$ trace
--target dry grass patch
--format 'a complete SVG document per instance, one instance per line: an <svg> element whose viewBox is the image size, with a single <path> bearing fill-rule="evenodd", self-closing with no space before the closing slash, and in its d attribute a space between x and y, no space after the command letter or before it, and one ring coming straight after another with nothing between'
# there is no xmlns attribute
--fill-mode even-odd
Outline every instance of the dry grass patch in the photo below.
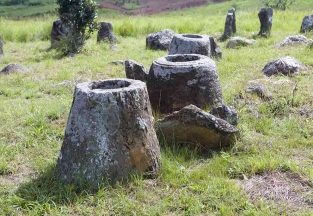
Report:
<svg viewBox="0 0 313 216"><path fill-rule="evenodd" d="M312 186L312 182L302 177L297 174L290 172L276 172L272 173L264 173L256 175L249 179L244 181L243 185L246 192L249 196L252 201L255 202L259 200L269 202L274 201L276 204L284 206L288 209L293 210L297 210L305 208L313 209L313 201L312 197L313 193Z"/></svg>

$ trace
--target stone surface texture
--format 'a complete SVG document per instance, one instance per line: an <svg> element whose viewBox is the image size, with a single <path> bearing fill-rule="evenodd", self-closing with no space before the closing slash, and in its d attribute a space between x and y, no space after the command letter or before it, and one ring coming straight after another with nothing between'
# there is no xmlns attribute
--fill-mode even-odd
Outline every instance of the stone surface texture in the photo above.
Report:
<svg viewBox="0 0 313 216"><path fill-rule="evenodd" d="M230 146L239 136L239 132L237 128L230 124L226 121L219 118L204 111L193 105L189 105L180 110L173 113L156 122L156 127L158 135L160 139L164 139L169 144L173 141L174 143L181 142L186 143L191 143L196 145L202 149L206 150L213 149L217 149Z"/></svg>
<svg viewBox="0 0 313 216"><path fill-rule="evenodd" d="M311 41L312 40L310 40L304 36L302 35L296 35L292 36L289 36L287 37L283 40L275 45L277 47L282 47L295 44L305 44Z"/></svg>
<svg viewBox="0 0 313 216"><path fill-rule="evenodd" d="M238 123L238 115L236 109L232 106L221 105L221 106L214 107L210 110L210 114L211 114L226 121L232 125L237 125Z"/></svg>
<svg viewBox="0 0 313 216"><path fill-rule="evenodd" d="M235 33L236 33L236 23L235 8L230 8L232 9L229 9L227 14L225 23L224 32L220 40L223 41L229 38Z"/></svg>
<svg viewBox="0 0 313 216"><path fill-rule="evenodd" d="M31 70L26 67L22 65L13 63L11 64L9 64L1 70L1 74L7 75L8 74L16 72L20 73L24 73L31 72L29 71Z"/></svg>
<svg viewBox="0 0 313 216"><path fill-rule="evenodd" d="M64 25L60 19L59 19L55 21L54 20L51 32L51 46L52 46L56 43L54 42L60 41L60 38L68 35L69 33L69 29Z"/></svg>
<svg viewBox="0 0 313 216"><path fill-rule="evenodd" d="M125 79L111 79L95 82L88 82L77 84L71 109L68 120L63 143L59 156L57 164L57 176L62 182L69 183L74 183L82 181L87 181L95 186L107 179L113 183L120 180L125 179L132 173L141 173L145 175L153 177L157 175L160 165L160 154L158 142L154 128L154 122L145 83L137 80Z"/></svg>
<svg viewBox="0 0 313 216"><path fill-rule="evenodd" d="M216 65L214 61L208 57L202 55L192 54L179 54L177 55L169 55L158 59L152 63L149 73L147 81L149 96L153 109L162 113L169 113L181 109L189 104L193 104L201 108L204 108L208 105L219 105L223 103L222 92L219 78Z"/></svg>
<svg viewBox="0 0 313 216"><path fill-rule="evenodd" d="M206 35L188 34L177 34L173 37L169 50L169 55L180 54L198 54L208 56L211 54L210 37Z"/></svg>
<svg viewBox="0 0 313 216"><path fill-rule="evenodd" d="M265 37L269 37L270 35L271 30L272 26L273 16L273 9L271 8L262 8L258 14L258 15L260 22L260 30L258 34L260 36Z"/></svg>
<svg viewBox="0 0 313 216"><path fill-rule="evenodd" d="M226 46L226 48L236 48L244 46L252 45L256 43L258 41L254 40L250 39L252 40L250 40L243 37L231 37Z"/></svg>
<svg viewBox="0 0 313 216"><path fill-rule="evenodd" d="M301 33L304 33L308 31L313 31L313 14L311 15L305 16L302 22L300 30Z"/></svg>
<svg viewBox="0 0 313 216"><path fill-rule="evenodd" d="M147 81L148 71L144 66L133 60L126 60L125 63L125 69L126 77L130 79L140 80L145 82Z"/></svg>
<svg viewBox="0 0 313 216"><path fill-rule="evenodd" d="M296 59L292 57L287 56L285 57L279 58L272 61L266 64L262 71L265 75L270 76L281 73L281 74L285 75L298 74L301 70L305 70L305 66L299 61Z"/></svg>
<svg viewBox="0 0 313 216"><path fill-rule="evenodd" d="M113 32L113 27L111 23L109 22L100 22L100 27L98 31L97 38L97 42L105 41L109 41L111 43L117 43L118 41L116 37Z"/></svg>
<svg viewBox="0 0 313 216"><path fill-rule="evenodd" d="M156 32L149 34L146 38L146 47L150 49L157 50L168 50L172 40L174 33L172 30L167 29L165 30L164 30Z"/></svg>

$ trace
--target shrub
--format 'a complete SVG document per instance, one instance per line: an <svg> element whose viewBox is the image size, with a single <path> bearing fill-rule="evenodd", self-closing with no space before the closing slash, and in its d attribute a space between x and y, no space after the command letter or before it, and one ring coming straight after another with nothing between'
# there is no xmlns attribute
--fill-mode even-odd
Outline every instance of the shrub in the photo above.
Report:
<svg viewBox="0 0 313 216"><path fill-rule="evenodd" d="M291 6L295 1L296 0L262 0L263 4L267 7L269 7L280 10L285 10Z"/></svg>
<svg viewBox="0 0 313 216"><path fill-rule="evenodd" d="M68 27L70 32L60 45L61 46L59 50L64 54L72 54L80 52L85 42L85 40L89 39L91 34L97 29L97 24L95 20L97 16L97 4L92 0L57 0L57 4L59 5L58 11L60 18L64 24ZM66 46L63 44L67 43Z"/></svg>

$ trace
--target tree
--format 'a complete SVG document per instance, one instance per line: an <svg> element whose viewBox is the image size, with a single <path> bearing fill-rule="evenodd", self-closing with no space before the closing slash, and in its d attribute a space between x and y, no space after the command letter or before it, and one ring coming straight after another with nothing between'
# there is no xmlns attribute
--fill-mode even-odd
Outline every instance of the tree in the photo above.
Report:
<svg viewBox="0 0 313 216"><path fill-rule="evenodd" d="M58 11L61 21L66 25L69 30L69 34L65 37L62 38L57 48L64 54L74 54L80 52L85 42L85 40L89 39L91 34L97 29L97 24L95 20L97 17L97 9L98 5L92 0L57 0L57 4L59 5Z"/></svg>

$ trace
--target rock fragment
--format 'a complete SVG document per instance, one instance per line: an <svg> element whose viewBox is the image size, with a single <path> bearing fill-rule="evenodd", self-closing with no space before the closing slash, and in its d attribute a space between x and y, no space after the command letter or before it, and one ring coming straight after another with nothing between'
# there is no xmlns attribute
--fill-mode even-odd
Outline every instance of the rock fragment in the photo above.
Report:
<svg viewBox="0 0 313 216"><path fill-rule="evenodd" d="M239 132L237 128L230 124L226 121L208 113L193 105L189 105L180 110L173 113L156 122L156 127L158 136L162 139L168 144L175 143L189 143L194 145L204 150L217 149L230 146L233 142L234 143L239 136Z"/></svg>
<svg viewBox="0 0 313 216"><path fill-rule="evenodd" d="M165 30L164 30L156 32L149 34L146 38L146 47L150 49L157 50L168 50L172 40L174 33L172 30L167 29Z"/></svg>
<svg viewBox="0 0 313 216"><path fill-rule="evenodd" d="M133 79L140 80L144 82L148 81L147 80L148 72L146 68L144 66L133 60L126 60L125 63L125 69L126 77L129 79Z"/></svg>

